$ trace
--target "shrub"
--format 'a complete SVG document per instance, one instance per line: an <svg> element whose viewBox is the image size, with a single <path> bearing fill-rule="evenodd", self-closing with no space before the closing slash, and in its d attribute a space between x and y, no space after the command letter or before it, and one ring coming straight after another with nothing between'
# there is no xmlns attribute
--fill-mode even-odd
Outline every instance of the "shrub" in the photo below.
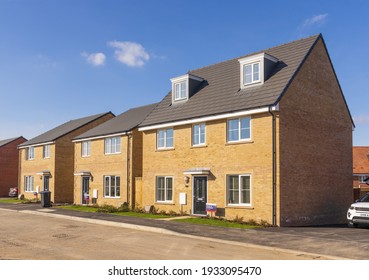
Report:
<svg viewBox="0 0 369 280"><path fill-rule="evenodd" d="M118 212L118 208L115 207L111 205L104 204L104 205L99 207L97 211L97 212L108 213L113 213Z"/></svg>
<svg viewBox="0 0 369 280"><path fill-rule="evenodd" d="M118 209L117 208L118 212L130 212L131 210L127 202L124 202Z"/></svg>
<svg viewBox="0 0 369 280"><path fill-rule="evenodd" d="M233 220L233 222L238 223L243 223L243 217L241 216L240 218L237 214L236 216Z"/></svg>

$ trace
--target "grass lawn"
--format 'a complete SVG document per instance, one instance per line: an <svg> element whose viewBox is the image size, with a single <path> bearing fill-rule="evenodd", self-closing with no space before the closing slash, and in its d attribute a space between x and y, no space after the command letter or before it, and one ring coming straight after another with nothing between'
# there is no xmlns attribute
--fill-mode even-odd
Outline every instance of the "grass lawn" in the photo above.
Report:
<svg viewBox="0 0 369 280"><path fill-rule="evenodd" d="M123 216L127 216L144 218L157 219L167 218L171 218L171 216L154 214L146 213L126 212L116 212L112 213L108 213L111 214ZM98 208L89 206L88 206L69 205L65 206L56 206L57 208L61 208L71 210L86 212L98 212Z"/></svg>
<svg viewBox="0 0 369 280"><path fill-rule="evenodd" d="M223 227L232 228L242 228L247 229L256 228L260 228L261 226L245 224L238 223L230 221L221 220L219 219L199 218L190 218L186 219L179 219L174 221L179 222L198 224L206 225Z"/></svg>
<svg viewBox="0 0 369 280"><path fill-rule="evenodd" d="M0 198L0 203L21 203L21 200L19 200L16 198Z"/></svg>

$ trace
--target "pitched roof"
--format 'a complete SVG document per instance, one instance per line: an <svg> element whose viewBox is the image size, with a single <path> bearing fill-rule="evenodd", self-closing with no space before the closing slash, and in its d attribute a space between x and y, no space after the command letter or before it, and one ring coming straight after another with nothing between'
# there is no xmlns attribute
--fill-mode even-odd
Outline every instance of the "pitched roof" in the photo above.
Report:
<svg viewBox="0 0 369 280"><path fill-rule="evenodd" d="M38 144L54 141L63 136L87 124L108 114L110 114L115 115L110 112L106 112L100 114L92 115L87 117L71 120L46 132L31 139L20 145L18 146L20 147Z"/></svg>
<svg viewBox="0 0 369 280"><path fill-rule="evenodd" d="M101 136L109 135L117 133L127 132L133 129L138 126L157 105L157 103L130 109L102 124L74 138L75 140Z"/></svg>
<svg viewBox="0 0 369 280"><path fill-rule="evenodd" d="M369 146L356 146L354 147L353 148L353 174L369 174Z"/></svg>
<svg viewBox="0 0 369 280"><path fill-rule="evenodd" d="M275 105L279 100L302 63L309 53L312 48L321 36L320 34L271 48L202 68L190 71L189 74L205 79L202 86L189 100L180 104L172 105L172 100L170 91L148 117L141 123L140 127L169 122L184 120L199 117L209 116ZM240 66L239 59L248 57L263 52L278 59L279 61L267 80L265 80L263 85L240 89Z"/></svg>
<svg viewBox="0 0 369 280"><path fill-rule="evenodd" d="M22 138L26 140L23 136L21 136L17 137L8 139L0 140L0 147L4 146L20 138Z"/></svg>

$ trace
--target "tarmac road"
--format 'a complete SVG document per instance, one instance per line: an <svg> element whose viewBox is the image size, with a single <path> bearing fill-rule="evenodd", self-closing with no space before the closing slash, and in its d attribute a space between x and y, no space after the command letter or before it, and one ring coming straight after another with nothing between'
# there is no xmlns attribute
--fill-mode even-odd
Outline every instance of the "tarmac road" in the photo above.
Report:
<svg viewBox="0 0 369 280"><path fill-rule="evenodd" d="M33 216L52 217L60 219L76 221L79 226L83 224L97 224L106 226L123 228L163 234L168 238L168 235L172 235L206 241L212 243L221 243L231 245L238 247L264 249L291 253L291 256L297 256L306 255L313 258L347 260L345 259L362 260L369 260L369 227L355 228L348 228L345 224L339 225L305 227L274 227L254 229L237 229L197 225L175 221L139 218L102 213L73 211L56 207L46 208L41 207L40 204L16 204L2 203L0 198L0 211L10 211L21 215L32 214ZM2 222L0 219L0 231L2 228ZM211 256L211 259L216 259L216 256ZM169 260L170 255L166 256Z"/></svg>
<svg viewBox="0 0 369 280"><path fill-rule="evenodd" d="M47 260L164 260L184 260L207 259L230 260L234 259L243 260L301 260L322 259L326 258L317 255L300 253L287 250L279 250L275 248L266 248L234 242L219 242L202 238L190 237L123 228L107 225L94 224L47 216L42 216L0 209L0 259Z"/></svg>

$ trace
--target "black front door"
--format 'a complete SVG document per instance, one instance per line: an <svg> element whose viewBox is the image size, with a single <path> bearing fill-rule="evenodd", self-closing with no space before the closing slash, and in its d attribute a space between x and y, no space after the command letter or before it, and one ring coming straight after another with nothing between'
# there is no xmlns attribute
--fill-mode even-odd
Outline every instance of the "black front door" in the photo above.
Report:
<svg viewBox="0 0 369 280"><path fill-rule="evenodd" d="M88 204L89 200L89 177L85 176L87 177L82 177L82 204Z"/></svg>
<svg viewBox="0 0 369 280"><path fill-rule="evenodd" d="M49 191L49 176L44 176L43 187L44 191Z"/></svg>
<svg viewBox="0 0 369 280"><path fill-rule="evenodd" d="M207 177L205 176L196 176L194 177L193 190L193 214L198 215L206 215L207 191Z"/></svg>

